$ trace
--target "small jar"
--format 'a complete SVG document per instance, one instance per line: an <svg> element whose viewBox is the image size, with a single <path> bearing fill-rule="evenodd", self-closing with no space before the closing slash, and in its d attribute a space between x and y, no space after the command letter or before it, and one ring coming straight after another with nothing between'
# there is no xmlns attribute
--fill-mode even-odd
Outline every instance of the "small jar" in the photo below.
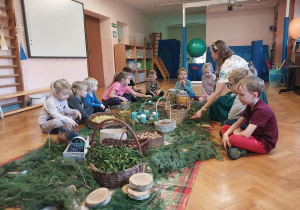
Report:
<svg viewBox="0 0 300 210"><path fill-rule="evenodd" d="M130 123L131 117L131 110L130 112L129 107L121 107L121 110L119 112L119 116L120 120L121 120L127 123Z"/></svg>
<svg viewBox="0 0 300 210"><path fill-rule="evenodd" d="M188 106L189 101L189 97L186 91L182 90L181 90L177 92L176 96L177 100L177 104Z"/></svg>
<svg viewBox="0 0 300 210"><path fill-rule="evenodd" d="M176 93L175 89L169 89L166 95L167 96L167 100L170 101L171 104L175 104L176 102Z"/></svg>

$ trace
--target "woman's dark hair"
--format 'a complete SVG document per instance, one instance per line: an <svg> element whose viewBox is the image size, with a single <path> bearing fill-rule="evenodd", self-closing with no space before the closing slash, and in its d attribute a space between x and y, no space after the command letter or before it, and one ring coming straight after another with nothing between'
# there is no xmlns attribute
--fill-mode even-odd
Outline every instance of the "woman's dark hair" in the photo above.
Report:
<svg viewBox="0 0 300 210"><path fill-rule="evenodd" d="M231 57L234 53L227 45L224 41L220 40L216 40L218 41L213 42L211 46L212 51L215 51L213 52L218 53L217 68L218 66L216 74L218 74L220 70L220 68L225 61L227 59Z"/></svg>
<svg viewBox="0 0 300 210"><path fill-rule="evenodd" d="M124 67L123 70L123 72L129 73L133 73L132 69L129 67Z"/></svg>

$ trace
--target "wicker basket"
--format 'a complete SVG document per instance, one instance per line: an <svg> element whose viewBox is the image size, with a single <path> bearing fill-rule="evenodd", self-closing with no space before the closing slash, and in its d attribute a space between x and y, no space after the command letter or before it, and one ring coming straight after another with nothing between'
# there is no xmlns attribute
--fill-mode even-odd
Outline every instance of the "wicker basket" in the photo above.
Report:
<svg viewBox="0 0 300 210"><path fill-rule="evenodd" d="M88 124L89 128L95 129L99 123L91 121L96 117L99 116L115 116L113 117L118 118L118 115L111 113L106 113L99 112L97 113L92 114L89 118L89 122ZM110 122L112 123L107 123L104 128L108 128L112 127L114 128L120 126L120 123L116 123Z"/></svg>
<svg viewBox="0 0 300 210"><path fill-rule="evenodd" d="M159 120L154 123L157 130L161 131L165 133L170 132L174 130L176 125L176 121L172 119L165 119L163 120ZM167 124L160 124L162 123L169 123Z"/></svg>
<svg viewBox="0 0 300 210"><path fill-rule="evenodd" d="M180 123L182 122L184 118L186 118L187 115L190 108L190 104L191 105L189 96L188 95L188 100L187 109L179 109L181 110L176 109L172 109L172 106L176 104L171 104L167 102L169 100L167 100L165 106L166 104L165 108L168 118L170 118L171 120L171 114L172 116L172 120L173 119L177 122L175 123ZM168 96L167 97L168 99Z"/></svg>
<svg viewBox="0 0 300 210"><path fill-rule="evenodd" d="M110 172L107 173L99 171L98 170L92 162L90 162L90 166L93 174L96 180L99 184L100 186L109 187L107 188L120 187L129 183L129 179L132 174L143 172L144 168L142 163L140 164L127 169L124 171L118 173ZM93 145L96 133L104 124L111 121L121 123L127 127L127 128L132 134L134 138L136 143L136 147L137 147L140 153L142 153L142 148L135 134L128 124L118 119L109 119L103 121L96 126L92 135L91 143L91 147L90 160L93 154ZM111 141L110 139L108 140L104 139L99 142L103 146L114 145L114 142L115 143L121 146L126 146L125 142L124 141L116 140ZM147 150L149 145L149 141L146 142L147 146ZM122 135L121 138L122 140Z"/></svg>
<svg viewBox="0 0 300 210"><path fill-rule="evenodd" d="M170 113L170 108L167 108L165 109L167 114L168 118L170 118L170 115L172 115L172 119L173 119L177 122L175 123L180 123L182 122L185 117L186 119L187 113L188 115L189 107L188 109L184 109L180 110L174 109L171 110L171 114Z"/></svg>
<svg viewBox="0 0 300 210"><path fill-rule="evenodd" d="M149 139L149 148L158 148L164 145L164 133L160 131L156 130L141 130L143 131L139 131L135 134L138 136L138 134L142 134L147 132L152 133L156 132L162 136L157 138L151 139Z"/></svg>
<svg viewBox="0 0 300 210"><path fill-rule="evenodd" d="M65 145L69 144L69 141L66 137L67 134L71 132L74 132L75 130L75 128L71 128L66 126L63 126L68 130L64 132L61 132L61 129L59 129L59 132L57 136L58 142L61 144L67 144Z"/></svg>

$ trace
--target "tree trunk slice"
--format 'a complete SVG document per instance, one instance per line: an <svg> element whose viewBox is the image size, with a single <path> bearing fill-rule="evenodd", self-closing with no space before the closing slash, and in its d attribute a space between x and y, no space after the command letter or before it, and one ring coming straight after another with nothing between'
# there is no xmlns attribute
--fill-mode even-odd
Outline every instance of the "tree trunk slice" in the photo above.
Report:
<svg viewBox="0 0 300 210"><path fill-rule="evenodd" d="M134 191L143 192L148 190L152 187L153 183L153 177L150 175L146 173L139 173L132 175L129 180L129 184L130 188L134 190Z"/></svg>
<svg viewBox="0 0 300 210"><path fill-rule="evenodd" d="M123 186L122 189L123 193L128 194L128 192L129 184L127 184Z"/></svg>
<svg viewBox="0 0 300 210"><path fill-rule="evenodd" d="M98 188L89 194L86 198L86 204L91 207L94 206L103 205L109 202L111 197L110 195L110 191L106 188Z"/></svg>
<svg viewBox="0 0 300 210"><path fill-rule="evenodd" d="M142 200L146 199L150 196L150 192L149 190L142 192L135 191L129 187L128 189L128 193L127 193L130 198L136 200Z"/></svg>

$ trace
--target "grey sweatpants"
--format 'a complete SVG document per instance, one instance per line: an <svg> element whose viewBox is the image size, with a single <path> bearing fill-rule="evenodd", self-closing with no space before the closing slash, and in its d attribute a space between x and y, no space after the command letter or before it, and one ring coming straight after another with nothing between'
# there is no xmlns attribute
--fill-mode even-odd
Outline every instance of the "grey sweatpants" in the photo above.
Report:
<svg viewBox="0 0 300 210"><path fill-rule="evenodd" d="M41 128L44 133L48 133L52 130L56 128L59 128L65 126L71 127L71 125L69 124L67 124L58 119L53 119L51 120L50 120L46 122L45 123L40 125ZM74 120L74 117L70 115L65 115L65 116L70 118Z"/></svg>

